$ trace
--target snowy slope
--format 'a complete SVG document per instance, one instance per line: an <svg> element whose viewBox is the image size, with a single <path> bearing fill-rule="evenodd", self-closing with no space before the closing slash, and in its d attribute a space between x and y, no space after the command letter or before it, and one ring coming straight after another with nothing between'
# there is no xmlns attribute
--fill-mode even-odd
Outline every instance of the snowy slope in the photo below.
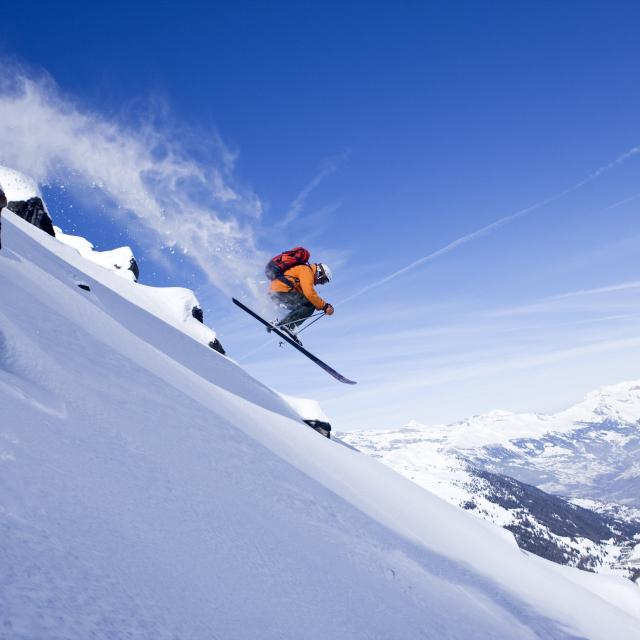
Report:
<svg viewBox="0 0 640 640"><path fill-rule="evenodd" d="M307 428L284 400L229 360L203 345L192 332L148 311L159 303L143 288L85 260L76 252L10 214L3 215L3 248L0 252L0 584L0 630L5 638L222 638L388 639L393 638L636 638L640 622L638 587L625 580L575 571L520 552L508 534L453 507L374 460L324 438Z"/></svg>

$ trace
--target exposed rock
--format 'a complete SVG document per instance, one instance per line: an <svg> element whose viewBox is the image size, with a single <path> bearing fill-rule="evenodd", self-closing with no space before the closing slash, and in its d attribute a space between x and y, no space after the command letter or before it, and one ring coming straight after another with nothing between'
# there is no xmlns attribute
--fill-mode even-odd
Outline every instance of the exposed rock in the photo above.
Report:
<svg viewBox="0 0 640 640"><path fill-rule="evenodd" d="M283 394L279 394L291 407L299 416L302 421L309 426L325 437L330 438L331 428L330 419L324 412L317 401L312 399L290 396ZM355 450L355 448L347 445Z"/></svg>
<svg viewBox="0 0 640 640"><path fill-rule="evenodd" d="M193 305L191 313L193 318L202 324L204 323L204 316L202 308L198 305ZM217 337L213 339L215 340L209 342L208 346L223 355L226 355L226 351Z"/></svg>
<svg viewBox="0 0 640 640"><path fill-rule="evenodd" d="M315 430L326 438L330 438L331 427L330 423L318 420L302 420L307 424Z"/></svg>
<svg viewBox="0 0 640 640"><path fill-rule="evenodd" d="M226 355L226 351L223 347L218 338L213 339L215 340L209 342L208 346L223 355Z"/></svg>
<svg viewBox="0 0 640 640"><path fill-rule="evenodd" d="M133 256L130 256L128 265L125 270L131 272L134 281L137 282L139 278L139 268L137 262ZM113 263L113 269L120 270L124 269L122 264ZM122 249L128 249L128 246L114 251L122 251ZM93 252L97 254L101 253L106 254L111 252Z"/></svg>
<svg viewBox="0 0 640 640"><path fill-rule="evenodd" d="M139 277L139 267L137 262L134 257L131 257L130 262L129 269L133 274L136 282L138 281Z"/></svg>
<svg viewBox="0 0 640 640"><path fill-rule="evenodd" d="M39 197L33 197L25 201L10 201L7 206L8 209L31 224L44 231L55 238L55 233L52 221L44 206L43 200Z"/></svg>
<svg viewBox="0 0 640 640"><path fill-rule="evenodd" d="M203 312L202 308L198 306L194 306L192 309L192 315L198 322L203 323L204 323L204 319Z"/></svg>

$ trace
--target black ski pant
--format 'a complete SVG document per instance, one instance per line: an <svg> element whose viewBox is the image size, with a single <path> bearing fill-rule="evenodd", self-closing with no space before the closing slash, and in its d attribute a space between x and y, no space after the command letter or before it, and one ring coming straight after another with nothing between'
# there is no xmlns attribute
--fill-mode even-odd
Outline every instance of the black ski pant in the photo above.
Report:
<svg viewBox="0 0 640 640"><path fill-rule="evenodd" d="M275 292L270 295L278 307L284 308L289 313L278 323L286 326L289 329L294 329L300 325L315 312L315 306L302 294L295 290L287 292Z"/></svg>

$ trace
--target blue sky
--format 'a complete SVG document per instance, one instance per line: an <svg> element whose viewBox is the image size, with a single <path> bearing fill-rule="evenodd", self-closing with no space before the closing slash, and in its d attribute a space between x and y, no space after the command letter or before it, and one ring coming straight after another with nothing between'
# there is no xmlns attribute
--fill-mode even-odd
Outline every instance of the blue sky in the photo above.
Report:
<svg viewBox="0 0 640 640"><path fill-rule="evenodd" d="M194 287L229 353L264 381L285 392L318 398L339 429L393 427L412 419L429 424L497 408L538 411L558 410L595 386L638 376L640 154L640 86L637 72L639 7L633 2L376 3L110 3L107 11L83 3L46 6L26 1L3 9L10 28L0 44L3 76L0 87L0 160L40 179L55 220L65 231L83 235L103 249L130 243L141 262L143 283ZM316 259L331 263L336 281L321 291L336 306L336 314L315 326L305 344L360 384L344 388L295 354L278 348L228 302L230 292L254 296L263 258L295 244L306 244Z"/></svg>

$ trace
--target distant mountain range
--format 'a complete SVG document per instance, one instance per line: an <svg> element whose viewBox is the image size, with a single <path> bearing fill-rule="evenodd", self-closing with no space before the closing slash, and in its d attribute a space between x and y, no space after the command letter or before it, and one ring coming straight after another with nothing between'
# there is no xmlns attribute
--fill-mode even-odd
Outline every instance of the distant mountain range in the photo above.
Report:
<svg viewBox="0 0 640 640"><path fill-rule="evenodd" d="M637 580L640 574L640 380L606 387L591 393L579 404L554 415L523 414L495 411L453 424L429 427L412 423L398 430L340 434L346 442L371 455L448 501L511 531L522 548L557 562L595 571L621 574Z"/></svg>

